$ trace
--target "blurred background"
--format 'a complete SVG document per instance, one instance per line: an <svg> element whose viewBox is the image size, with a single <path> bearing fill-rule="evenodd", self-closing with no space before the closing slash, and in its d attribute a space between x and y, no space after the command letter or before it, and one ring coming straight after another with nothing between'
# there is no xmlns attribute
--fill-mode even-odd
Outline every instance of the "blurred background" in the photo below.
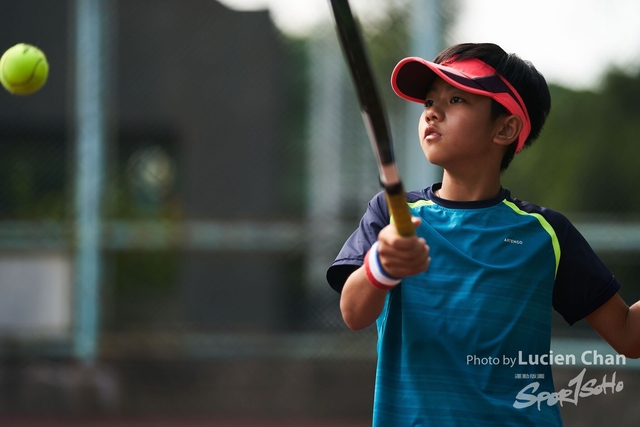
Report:
<svg viewBox="0 0 640 427"><path fill-rule="evenodd" d="M374 328L352 333L343 325L338 306L339 296L325 283L325 271L379 189L375 165L325 0L271 0L4 0L0 22L0 51L22 42L38 45L47 55L51 69L43 90L26 98L0 92L0 426L326 426L370 426L376 357ZM597 1L370 0L354 1L389 114L399 165L408 188L422 188L438 180L441 172L425 163L415 138L420 108L395 98L388 83L392 67L405 56L434 57L443 47L460 42L494 42L534 63L551 83L553 107L544 132L533 148L518 155L503 179L515 197L563 212L571 219L622 283L622 295L630 304L640 299L640 120L640 29L640 9L635 1ZM640 421L640 365L629 359L625 366L588 367L586 378L624 381L623 392L591 397L561 409L567 426L602 426L615 414L618 426L636 426ZM584 351L613 352L583 321L571 327L554 316L553 351L578 356ZM584 366L554 367L557 389L565 388Z"/></svg>

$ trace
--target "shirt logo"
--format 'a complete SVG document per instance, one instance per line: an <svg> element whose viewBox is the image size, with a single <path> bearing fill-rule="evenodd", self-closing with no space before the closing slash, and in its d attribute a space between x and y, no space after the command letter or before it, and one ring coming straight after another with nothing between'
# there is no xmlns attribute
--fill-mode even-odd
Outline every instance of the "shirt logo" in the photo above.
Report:
<svg viewBox="0 0 640 427"><path fill-rule="evenodd" d="M504 241L504 242L512 244L522 245L523 243L523 241L521 240L517 240L509 238L505 238Z"/></svg>

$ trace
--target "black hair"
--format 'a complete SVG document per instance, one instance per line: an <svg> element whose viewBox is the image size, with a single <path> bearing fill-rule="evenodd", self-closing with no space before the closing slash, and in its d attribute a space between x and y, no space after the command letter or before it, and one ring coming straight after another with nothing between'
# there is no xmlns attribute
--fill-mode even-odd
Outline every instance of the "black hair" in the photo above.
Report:
<svg viewBox="0 0 640 427"><path fill-rule="evenodd" d="M545 79L532 63L521 59L515 54L508 54L500 46L490 43L465 43L452 46L444 50L435 58L434 62L441 63L455 56L457 60L476 58L490 65L512 85L520 95L527 108L531 123L531 131L525 142L524 148L530 146L538 137L543 127L551 107L551 99L549 89ZM506 170L514 158L517 140L508 147L501 164L501 171ZM491 119L495 120L502 115L508 113L504 106L492 99Z"/></svg>

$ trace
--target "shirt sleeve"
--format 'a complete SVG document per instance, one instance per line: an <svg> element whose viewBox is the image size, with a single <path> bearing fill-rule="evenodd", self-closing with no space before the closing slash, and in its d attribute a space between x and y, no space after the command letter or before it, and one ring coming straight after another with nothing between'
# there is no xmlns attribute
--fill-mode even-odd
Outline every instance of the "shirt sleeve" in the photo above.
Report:
<svg viewBox="0 0 640 427"><path fill-rule="evenodd" d="M332 288L338 292L341 292L345 282L350 275L363 264L365 254L375 242L380 231L390 223L390 218L384 195L381 191L369 203L366 211L360 221L359 226L351 235L345 243L334 261L328 269L326 277L328 282Z"/></svg>
<svg viewBox="0 0 640 427"><path fill-rule="evenodd" d="M595 253L586 240L569 220L561 214L550 210L542 209L543 215L552 226L557 236L560 247L560 258L553 293L553 308L571 325L592 313L617 293L621 285Z"/></svg>

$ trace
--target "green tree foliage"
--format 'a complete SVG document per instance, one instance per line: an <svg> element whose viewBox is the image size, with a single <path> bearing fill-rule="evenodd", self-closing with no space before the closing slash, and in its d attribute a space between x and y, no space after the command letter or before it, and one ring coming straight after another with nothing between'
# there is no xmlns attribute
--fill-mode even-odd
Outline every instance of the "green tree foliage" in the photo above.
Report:
<svg viewBox="0 0 640 427"><path fill-rule="evenodd" d="M640 179L640 105L640 74L631 75L618 70L612 70L605 77L600 89L596 91L577 91L551 85L552 109L540 138L534 145L517 156L504 177L504 182L516 197L563 212L620 214L627 215L640 213L640 198L635 197L635 188Z"/></svg>

